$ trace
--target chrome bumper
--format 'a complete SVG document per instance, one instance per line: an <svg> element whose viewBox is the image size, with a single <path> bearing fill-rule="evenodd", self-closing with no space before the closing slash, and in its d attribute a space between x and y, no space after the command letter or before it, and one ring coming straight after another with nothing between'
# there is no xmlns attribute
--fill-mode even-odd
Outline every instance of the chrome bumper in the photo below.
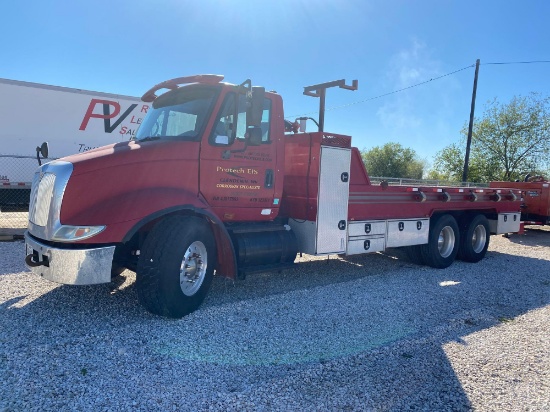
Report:
<svg viewBox="0 0 550 412"><path fill-rule="evenodd" d="M37 274L46 279L57 283L75 285L89 285L94 284L107 283L111 281L111 270L115 246L92 248L94 249L64 249L56 248L41 243L30 237L27 231L25 232L26 250L26 264L32 272Z"/></svg>

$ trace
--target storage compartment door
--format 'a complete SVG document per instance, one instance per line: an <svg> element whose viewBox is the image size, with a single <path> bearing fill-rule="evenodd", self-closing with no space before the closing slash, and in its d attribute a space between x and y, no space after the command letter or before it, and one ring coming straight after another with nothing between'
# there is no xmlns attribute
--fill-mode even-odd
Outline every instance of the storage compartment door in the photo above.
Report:
<svg viewBox="0 0 550 412"><path fill-rule="evenodd" d="M489 220L490 233L493 234L516 233L519 232L520 226L520 213L502 213L498 215L498 220Z"/></svg>
<svg viewBox="0 0 550 412"><path fill-rule="evenodd" d="M350 255L366 253L380 252L385 250L385 237L368 237L364 236L364 237L351 238L349 241L346 254Z"/></svg>
<svg viewBox="0 0 550 412"><path fill-rule="evenodd" d="M428 243L429 229L429 219L414 219L409 220L388 220L387 237L386 247L395 247L408 246Z"/></svg>
<svg viewBox="0 0 550 412"><path fill-rule="evenodd" d="M346 251L347 218L349 194L349 178L351 155L350 149L345 149L321 146L318 204L317 223L317 254L342 253Z"/></svg>

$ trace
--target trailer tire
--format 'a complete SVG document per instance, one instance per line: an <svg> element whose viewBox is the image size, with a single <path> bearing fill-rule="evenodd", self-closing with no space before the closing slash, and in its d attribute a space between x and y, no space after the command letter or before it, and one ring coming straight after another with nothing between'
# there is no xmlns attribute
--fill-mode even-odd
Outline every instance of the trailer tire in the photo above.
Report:
<svg viewBox="0 0 550 412"><path fill-rule="evenodd" d="M478 214L469 221L461 233L460 247L458 254L459 259L467 262L476 263L483 259L488 249L490 238L490 232L489 223L486 217L482 214Z"/></svg>
<svg viewBox="0 0 550 412"><path fill-rule="evenodd" d="M454 217L450 215L446 214L435 218L433 222L430 222L430 230L427 244L424 244L420 246L421 255L426 265L435 268L443 269L451 265L454 261L458 253L460 237L458 225Z"/></svg>
<svg viewBox="0 0 550 412"><path fill-rule="evenodd" d="M137 268L136 279L136 285L139 302L150 312L158 315L176 318L180 318L192 312L198 308L204 299L212 283L214 268L216 264L216 246L214 238L209 226L204 220L196 217L172 216L161 221L150 232L141 248L141 253Z"/></svg>

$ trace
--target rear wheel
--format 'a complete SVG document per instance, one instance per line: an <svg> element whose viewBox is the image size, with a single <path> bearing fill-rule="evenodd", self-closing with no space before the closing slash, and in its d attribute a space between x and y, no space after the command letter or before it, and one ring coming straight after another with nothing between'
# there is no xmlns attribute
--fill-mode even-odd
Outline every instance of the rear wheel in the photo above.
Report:
<svg viewBox="0 0 550 412"><path fill-rule="evenodd" d="M475 263L483 259L489 246L490 234L489 224L487 219L484 215L480 214L475 216L472 220L468 222L466 226L461 233L460 247L458 257L463 261Z"/></svg>
<svg viewBox="0 0 550 412"><path fill-rule="evenodd" d="M420 250L422 258L425 264L435 268L445 268L451 265L455 259L458 253L460 236L457 223L453 216L449 215L441 215L433 220L430 224L430 232L427 244L421 245Z"/></svg>
<svg viewBox="0 0 550 412"><path fill-rule="evenodd" d="M155 314L176 318L184 316L192 312L198 308L204 299L212 282L214 269L216 262L216 250L214 238L207 223L202 219L195 217L172 216L157 224L148 235L142 247L137 269L136 284L139 301L147 310Z"/></svg>

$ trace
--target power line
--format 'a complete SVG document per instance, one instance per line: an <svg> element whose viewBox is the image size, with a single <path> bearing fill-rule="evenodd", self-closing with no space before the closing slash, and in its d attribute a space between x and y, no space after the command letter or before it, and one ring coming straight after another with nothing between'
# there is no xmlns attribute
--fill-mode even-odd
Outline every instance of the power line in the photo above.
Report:
<svg viewBox="0 0 550 412"><path fill-rule="evenodd" d="M457 73L476 66L473 64L437 77L400 89L373 97L339 106L332 107L325 110L327 111L334 110L343 108L358 104L377 99L400 92L432 82ZM314 111L316 112L303 113L303 114L286 116L284 117L292 118L314 114L318 113L318 111Z"/></svg>
<svg viewBox="0 0 550 412"><path fill-rule="evenodd" d="M457 73L476 66L473 64L454 71L407 87L383 94L373 97L339 106L331 107L326 109L326 111L334 110L343 108L351 106L380 98L400 92L443 78ZM503 65L526 64L531 64L550 63L550 60L534 60L532 61L526 61L504 62L493 62L481 63L481 65ZM314 114L318 114L318 111L296 115L287 116L288 118L292 118Z"/></svg>
<svg viewBox="0 0 550 412"><path fill-rule="evenodd" d="M496 62L480 63L483 65L503 65L522 64L529 64L546 63L550 63L550 60L538 60L534 61L527 61L507 62Z"/></svg>

